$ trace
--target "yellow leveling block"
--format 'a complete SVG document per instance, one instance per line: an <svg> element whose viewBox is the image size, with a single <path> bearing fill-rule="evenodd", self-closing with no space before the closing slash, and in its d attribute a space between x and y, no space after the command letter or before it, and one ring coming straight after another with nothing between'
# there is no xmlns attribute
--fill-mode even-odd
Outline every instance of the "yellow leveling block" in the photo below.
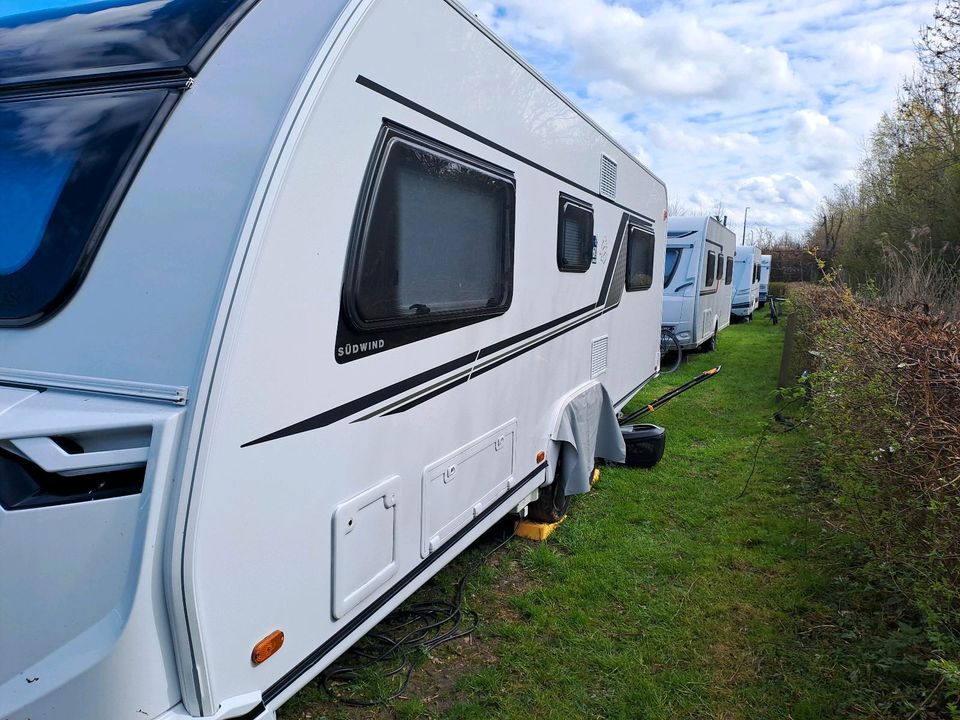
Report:
<svg viewBox="0 0 960 720"><path fill-rule="evenodd" d="M523 538L536 541L545 541L554 531L558 527L563 523L567 516L554 523L543 523L526 520L519 521L516 530L516 535ZM600 470L595 468L590 481L591 487L597 483L600 477Z"/></svg>
<svg viewBox="0 0 960 720"><path fill-rule="evenodd" d="M543 541L547 539L559 525L563 523L566 518L566 516L556 523L543 523L525 520L520 521L517 526L516 535L523 538L536 541Z"/></svg>

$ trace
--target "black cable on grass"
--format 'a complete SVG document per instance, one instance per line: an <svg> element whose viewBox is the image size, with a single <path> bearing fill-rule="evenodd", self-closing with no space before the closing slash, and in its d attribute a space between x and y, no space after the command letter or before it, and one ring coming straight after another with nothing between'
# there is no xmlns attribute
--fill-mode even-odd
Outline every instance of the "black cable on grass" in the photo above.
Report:
<svg viewBox="0 0 960 720"><path fill-rule="evenodd" d="M500 543L481 557L459 580L452 600L418 602L398 608L322 673L317 681L333 701L353 706L368 707L386 704L401 695L408 685L419 658L438 646L472 634L479 625L480 617L475 610L464 608L465 589L469 578L495 553L505 546L515 536L515 524L512 532ZM374 699L350 692L350 686L359 683L380 686L392 684Z"/></svg>
<svg viewBox="0 0 960 720"><path fill-rule="evenodd" d="M739 500L744 497L754 476L760 452L769 433L776 424L784 427L776 434L785 434L794 430L799 426L799 422L784 416L783 411L805 397L795 397L784 405L782 409L776 412L766 424L758 440L755 450L750 471L740 491L732 500Z"/></svg>

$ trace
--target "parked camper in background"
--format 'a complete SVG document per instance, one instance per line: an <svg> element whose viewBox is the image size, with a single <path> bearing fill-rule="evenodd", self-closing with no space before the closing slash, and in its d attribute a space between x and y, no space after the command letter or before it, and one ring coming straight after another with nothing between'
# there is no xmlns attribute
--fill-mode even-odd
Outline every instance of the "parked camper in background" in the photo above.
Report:
<svg viewBox="0 0 960 720"><path fill-rule="evenodd" d="M664 282L665 287L662 325L676 335L682 349L704 348L710 350L716 346L717 334L729 325L730 317L736 236L714 217L677 217L669 219Z"/></svg>
<svg viewBox="0 0 960 720"><path fill-rule="evenodd" d="M7 220L0 258L0 719L115 720L275 717L276 709L502 516L525 510L548 517L588 486L595 455L623 460L624 444L615 413L658 371L667 205L665 185L452 0L111 0L67 7L53 0L49 11L3 18L4 58L0 66L0 216Z"/></svg>
<svg viewBox="0 0 960 720"><path fill-rule="evenodd" d="M763 254L760 257L759 299L759 307L764 307L766 303L767 299L772 257L771 255Z"/></svg>
<svg viewBox="0 0 960 720"><path fill-rule="evenodd" d="M751 319L759 304L760 268L760 249L752 245L737 245L734 262L734 288L731 313L733 317Z"/></svg>

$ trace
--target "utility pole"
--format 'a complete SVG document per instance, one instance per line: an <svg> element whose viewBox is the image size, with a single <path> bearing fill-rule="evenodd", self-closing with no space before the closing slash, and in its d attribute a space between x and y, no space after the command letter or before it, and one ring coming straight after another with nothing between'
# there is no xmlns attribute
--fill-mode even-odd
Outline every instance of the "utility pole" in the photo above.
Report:
<svg viewBox="0 0 960 720"><path fill-rule="evenodd" d="M751 207L747 206L744 213L744 219L742 235L742 240L741 244L745 246L745 237L747 225L747 213L750 208Z"/></svg>

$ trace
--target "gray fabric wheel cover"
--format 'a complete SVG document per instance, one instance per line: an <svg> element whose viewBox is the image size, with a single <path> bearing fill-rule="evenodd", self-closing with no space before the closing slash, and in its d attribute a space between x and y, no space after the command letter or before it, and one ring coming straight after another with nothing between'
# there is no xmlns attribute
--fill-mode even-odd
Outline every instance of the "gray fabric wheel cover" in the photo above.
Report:
<svg viewBox="0 0 960 720"><path fill-rule="evenodd" d="M562 411L552 439L560 444L562 459L560 470L565 481L565 493L569 495L587 492L590 488L590 481L596 457L623 463L625 459L625 444L617 420L616 412L606 390L601 383L595 381L568 400Z"/></svg>

